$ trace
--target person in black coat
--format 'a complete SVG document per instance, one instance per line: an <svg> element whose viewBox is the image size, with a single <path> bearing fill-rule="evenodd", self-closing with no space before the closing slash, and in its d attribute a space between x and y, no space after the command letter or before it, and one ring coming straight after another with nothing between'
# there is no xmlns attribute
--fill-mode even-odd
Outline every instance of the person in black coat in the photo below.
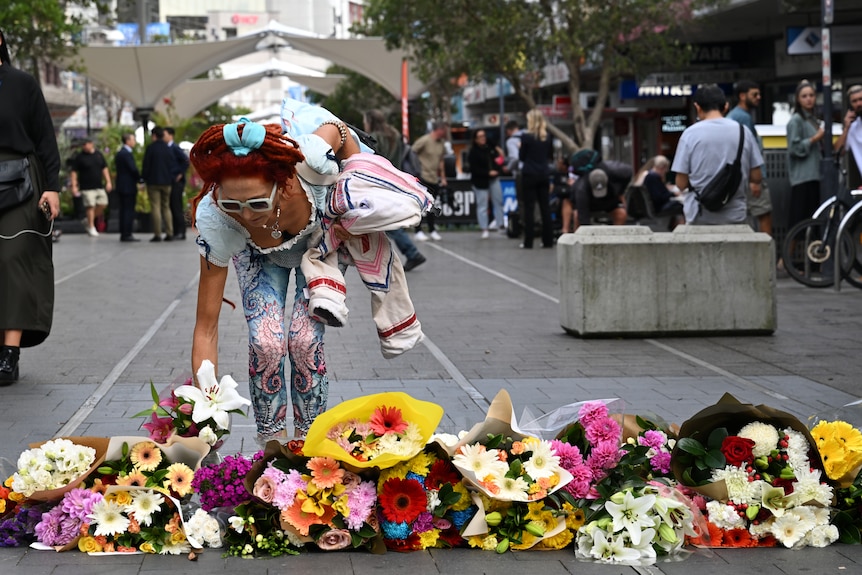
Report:
<svg viewBox="0 0 862 575"><path fill-rule="evenodd" d="M114 160L116 172L116 191L118 192L119 200L120 242L134 242L139 240L133 236L133 229L135 214L135 208L138 189L138 185L142 180L133 155L133 149L136 145L136 139L134 134L129 133L122 135L123 145L116 154Z"/></svg>
<svg viewBox="0 0 862 575"><path fill-rule="evenodd" d="M154 127L151 134L151 142L145 152L142 173L147 189L151 205L152 222L154 235L150 241L155 242L163 241L161 235L163 222L166 234L165 241L171 241L173 237L173 223L170 208L170 197L172 185L174 178L174 167L175 159L168 145L164 140L164 129L160 127Z"/></svg>
<svg viewBox="0 0 862 575"><path fill-rule="evenodd" d="M170 205L173 223L174 234L173 239L186 239L185 232L186 225L184 200L186 180L186 173L189 167L190 162L185 152L174 142L175 130L171 127L166 127L164 137L172 153L175 160L173 168L174 178L172 184L170 200Z"/></svg>

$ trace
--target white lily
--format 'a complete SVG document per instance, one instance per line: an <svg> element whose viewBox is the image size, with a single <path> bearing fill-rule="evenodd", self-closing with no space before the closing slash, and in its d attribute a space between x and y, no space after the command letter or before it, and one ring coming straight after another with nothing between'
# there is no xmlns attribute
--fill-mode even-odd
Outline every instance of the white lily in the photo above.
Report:
<svg viewBox="0 0 862 575"><path fill-rule="evenodd" d="M625 527L634 546L640 546L642 532L642 528L650 528L654 526L654 520L648 513L655 503L657 497L651 494L634 497L630 491L625 491L621 503L615 503L613 499L619 500L619 492L604 504L606 509L611 515L613 520L613 529L616 533Z"/></svg>
<svg viewBox="0 0 862 575"><path fill-rule="evenodd" d="M212 418L220 429L227 429L229 425L229 411L239 409L243 406L251 405L250 400L242 397L236 390L238 383L229 375L223 377L220 384L216 379L214 366L212 362L204 359L197 373L198 387L194 385L183 385L175 390L175 395L194 403L192 419L196 424Z"/></svg>
<svg viewBox="0 0 862 575"><path fill-rule="evenodd" d="M607 562L626 562L637 561L641 556L641 551L638 549L630 548L625 545L624 538L622 534L615 536L607 534L601 529L597 529L594 534L594 545L591 554L594 558Z"/></svg>

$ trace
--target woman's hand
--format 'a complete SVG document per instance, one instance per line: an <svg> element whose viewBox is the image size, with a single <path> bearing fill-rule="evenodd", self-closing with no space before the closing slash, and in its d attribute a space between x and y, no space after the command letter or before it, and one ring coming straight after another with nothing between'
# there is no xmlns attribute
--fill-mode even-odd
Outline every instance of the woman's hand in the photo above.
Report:
<svg viewBox="0 0 862 575"><path fill-rule="evenodd" d="M348 241L353 237L351 233L345 228L342 225L339 221L335 221L332 225L331 228L334 234L339 240L344 241Z"/></svg>
<svg viewBox="0 0 862 575"><path fill-rule="evenodd" d="M47 204L48 208L48 212L46 212L46 216L51 222L58 217L60 212L59 193L54 191L44 191L40 198L39 203L40 208Z"/></svg>
<svg viewBox="0 0 862 575"><path fill-rule="evenodd" d="M821 126L815 134L811 139L811 142L814 143L818 142L824 138L825 132L824 128Z"/></svg>

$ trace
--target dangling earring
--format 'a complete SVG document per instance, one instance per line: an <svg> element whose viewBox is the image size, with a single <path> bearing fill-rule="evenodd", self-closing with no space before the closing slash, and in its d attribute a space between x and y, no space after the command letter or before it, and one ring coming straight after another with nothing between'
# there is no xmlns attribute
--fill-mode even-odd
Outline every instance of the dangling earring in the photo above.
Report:
<svg viewBox="0 0 862 575"><path fill-rule="evenodd" d="M276 220L272 226L267 229L271 229L271 234L270 234L273 239L277 239L281 238L283 234L279 228L280 208L280 204L276 211ZM262 227L267 228L267 225Z"/></svg>

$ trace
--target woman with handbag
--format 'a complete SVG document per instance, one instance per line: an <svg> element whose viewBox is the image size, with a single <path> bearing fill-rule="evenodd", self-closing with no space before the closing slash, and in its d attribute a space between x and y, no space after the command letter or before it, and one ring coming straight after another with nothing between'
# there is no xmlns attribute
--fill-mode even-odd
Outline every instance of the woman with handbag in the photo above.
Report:
<svg viewBox="0 0 862 575"><path fill-rule="evenodd" d="M38 345L49 335L53 319L54 286L51 223L59 214L59 154L52 120L37 80L12 66L5 37L0 30L0 127L0 212L0 341L0 386L8 386L18 380L20 348Z"/></svg>
<svg viewBox="0 0 862 575"><path fill-rule="evenodd" d="M803 219L811 217L820 204L821 156L821 144L825 131L814 114L816 99L815 86L804 79L796 88L793 113L787 125L787 151L788 173L791 187L790 218L788 229Z"/></svg>

